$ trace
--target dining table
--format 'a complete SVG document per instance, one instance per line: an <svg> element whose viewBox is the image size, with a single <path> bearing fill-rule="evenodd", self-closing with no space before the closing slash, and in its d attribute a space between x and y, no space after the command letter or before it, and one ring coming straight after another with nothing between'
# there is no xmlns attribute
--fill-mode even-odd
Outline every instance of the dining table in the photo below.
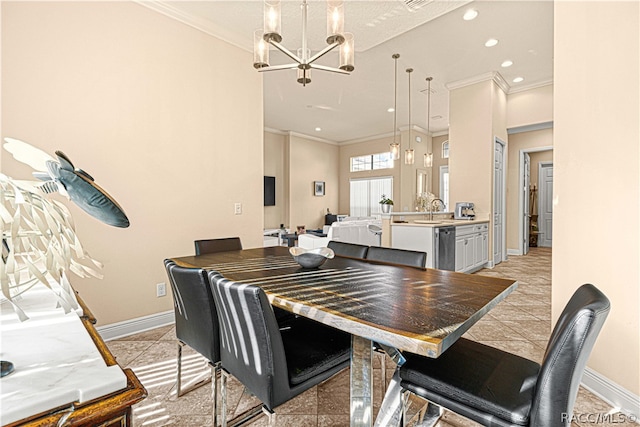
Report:
<svg viewBox="0 0 640 427"><path fill-rule="evenodd" d="M350 426L355 427L384 426L399 426L402 421L401 388L397 369L388 387L376 418L373 409L373 348L383 348L399 366L404 362L403 354L407 352L435 358L444 352L474 324L517 287L515 280L406 266L338 256L329 259L319 267L312 269L302 268L294 259L286 247L267 247L172 258L180 266L213 270L234 281L261 286L272 305L349 333L352 337L350 368ZM440 412L435 408L436 418Z"/></svg>

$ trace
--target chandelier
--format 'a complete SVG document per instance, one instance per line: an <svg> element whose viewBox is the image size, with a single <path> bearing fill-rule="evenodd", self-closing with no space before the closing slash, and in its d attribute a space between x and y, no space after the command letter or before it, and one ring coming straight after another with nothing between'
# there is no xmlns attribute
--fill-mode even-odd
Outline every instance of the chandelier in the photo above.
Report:
<svg viewBox="0 0 640 427"><path fill-rule="evenodd" d="M353 34L344 32L344 6L342 1L327 0L327 35L326 39L327 45L324 49L312 56L307 41L307 19L308 7L307 0L303 0L301 5L302 13L302 46L295 54L281 44L282 39L281 30L281 2L277 0L267 0L264 4L264 29L254 31L254 68L261 72L288 69L297 69L297 81L304 86L311 82L311 69L326 71L343 74L350 74L354 69L354 43ZM293 63L273 66L269 64L269 45L272 45L294 61ZM321 65L313 63L332 50L338 46L340 62L338 68Z"/></svg>

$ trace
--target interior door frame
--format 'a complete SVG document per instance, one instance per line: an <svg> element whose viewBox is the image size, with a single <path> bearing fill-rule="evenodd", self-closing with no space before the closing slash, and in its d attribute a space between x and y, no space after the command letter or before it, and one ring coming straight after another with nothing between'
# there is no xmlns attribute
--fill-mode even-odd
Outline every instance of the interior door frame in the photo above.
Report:
<svg viewBox="0 0 640 427"><path fill-rule="evenodd" d="M525 251L524 248L524 244L529 244L524 242L524 192L519 190L518 227L518 238L520 243L518 249L518 253L513 255L524 255ZM539 152L553 150L553 146L543 146L539 147L535 147L519 150L519 177L518 188L522 189L524 185L524 153L529 154L535 152Z"/></svg>
<svg viewBox="0 0 640 427"><path fill-rule="evenodd" d="M496 263L496 259L494 258L496 241L495 243L495 226L493 218L495 216L495 212L492 213L492 239L493 247L491 251L491 255L492 259L489 267L493 267L503 261L507 261L506 234L506 207L507 175L507 170L508 166L507 162L508 156L508 144L497 136L494 139L494 144L493 148L494 154L496 144L502 145L502 199L500 200L501 210L501 239L500 262ZM494 159L494 170L492 174L492 187L493 197L495 197L495 191L496 186L495 179L495 157Z"/></svg>
<svg viewBox="0 0 640 427"><path fill-rule="evenodd" d="M554 168L554 161L545 161L539 163L538 168L538 192L539 200L542 200L542 195L544 191L545 198L550 195L551 201L551 206L553 206L553 188L551 194L549 195L546 194L546 190L542 190L542 185L544 178L542 173L543 169L550 167L550 168ZM541 215L539 212L538 221L539 227L539 231L545 236L547 235L548 231L541 220ZM540 209L542 203L538 202L538 208ZM543 246L546 247L552 247L550 246ZM540 239L539 242L539 247L540 245Z"/></svg>

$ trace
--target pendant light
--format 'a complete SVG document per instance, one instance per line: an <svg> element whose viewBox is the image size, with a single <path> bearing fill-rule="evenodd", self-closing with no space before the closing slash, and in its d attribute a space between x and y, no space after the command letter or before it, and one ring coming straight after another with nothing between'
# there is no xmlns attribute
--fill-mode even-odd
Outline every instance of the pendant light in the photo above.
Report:
<svg viewBox="0 0 640 427"><path fill-rule="evenodd" d="M427 107L427 136L429 136L430 130L430 107L431 89L431 85L432 77L427 77L426 80L428 83L427 96L428 94ZM433 153L424 153L424 167L433 167Z"/></svg>
<svg viewBox="0 0 640 427"><path fill-rule="evenodd" d="M408 74L408 101L409 121L408 119L409 125L409 148L405 150L405 164L410 165L414 164L414 151L411 147L411 127L412 129L411 120L411 74L413 71L412 67L405 70Z"/></svg>
<svg viewBox="0 0 640 427"><path fill-rule="evenodd" d="M392 160L398 160L400 156L400 145L397 141L396 133L397 131L397 77L398 59L400 56L398 53L391 55L395 62L394 83L394 111L393 134L393 140L390 146L390 152Z"/></svg>

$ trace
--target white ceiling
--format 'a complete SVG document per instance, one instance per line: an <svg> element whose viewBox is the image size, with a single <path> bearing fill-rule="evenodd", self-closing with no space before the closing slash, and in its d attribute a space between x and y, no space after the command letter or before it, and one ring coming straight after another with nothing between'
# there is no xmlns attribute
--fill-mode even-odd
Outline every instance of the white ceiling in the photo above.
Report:
<svg viewBox="0 0 640 427"><path fill-rule="evenodd" d="M394 103L394 61L391 54L399 53L398 78L397 123L400 128L408 126L408 75L405 70L411 66L412 110L411 125L427 129L426 77L433 76L430 121L430 132L446 132L448 125L448 91L445 85L497 72L505 79L511 92L551 83L553 78L553 1L482 1L412 0L425 5L416 10L410 10L402 0L345 0L345 30L354 33L356 48L355 71L349 76L314 70L311 83L304 87L296 82L295 70L264 72L264 124L267 128L300 133L336 142L347 142L393 132L393 113L386 112ZM248 51L252 51L253 32L262 26L263 2L254 0L230 1L188 1L140 2L145 5L219 37ZM282 45L295 52L301 45L301 2L284 0L282 8ZM309 0L308 43L313 53L325 47L325 1ZM271 65L290 63L289 59L278 51L271 50ZM330 52L317 63L337 67L337 52ZM469 7L480 12L476 20L464 21L462 16ZM486 48L484 44L489 37L500 40L496 47ZM506 69L500 66L507 58L514 64ZM525 79L520 83L511 82L518 75Z"/></svg>

